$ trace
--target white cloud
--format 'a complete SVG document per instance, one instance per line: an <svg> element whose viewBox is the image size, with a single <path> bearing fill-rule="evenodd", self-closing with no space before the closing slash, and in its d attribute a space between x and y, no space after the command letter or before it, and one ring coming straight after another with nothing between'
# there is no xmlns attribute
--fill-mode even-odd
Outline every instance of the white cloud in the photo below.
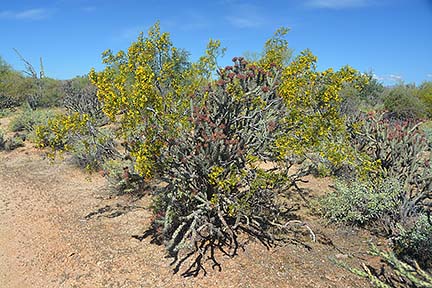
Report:
<svg viewBox="0 0 432 288"><path fill-rule="evenodd" d="M430 73L426 75L428 78L432 78L432 73Z"/></svg>
<svg viewBox="0 0 432 288"><path fill-rule="evenodd" d="M27 20L41 20L45 18L49 15L49 12L45 9L37 8L39 9L31 9L20 11L10 11L8 10L0 12L0 19L6 19Z"/></svg>
<svg viewBox="0 0 432 288"><path fill-rule="evenodd" d="M306 2L306 6L317 8L337 9L352 8L362 7L367 6L371 4L371 0L307 0Z"/></svg>
<svg viewBox="0 0 432 288"><path fill-rule="evenodd" d="M389 80L396 82L399 82L403 80L403 77L400 75L391 74L388 76Z"/></svg>
<svg viewBox="0 0 432 288"><path fill-rule="evenodd" d="M379 81L383 81L385 78L376 74L373 74L372 77L377 80Z"/></svg>
<svg viewBox="0 0 432 288"><path fill-rule="evenodd" d="M377 80L386 84L396 84L404 81L404 80L402 76L397 74L393 74L381 75L373 74L373 78Z"/></svg>

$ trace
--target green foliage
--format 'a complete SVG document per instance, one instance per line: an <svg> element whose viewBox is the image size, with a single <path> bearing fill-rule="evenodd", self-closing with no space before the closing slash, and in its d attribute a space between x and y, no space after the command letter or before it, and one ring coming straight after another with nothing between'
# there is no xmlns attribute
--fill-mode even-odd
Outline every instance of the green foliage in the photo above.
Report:
<svg viewBox="0 0 432 288"><path fill-rule="evenodd" d="M55 107L60 106L61 100L64 96L64 93L62 85L62 81L51 78L45 77L40 80L40 87L34 84L33 85L33 89L41 89L40 94L37 99L33 100L37 102L35 102L33 107ZM37 95L37 91L33 90L33 95Z"/></svg>
<svg viewBox="0 0 432 288"><path fill-rule="evenodd" d="M412 220L411 227L404 228L400 224L399 229L401 230L398 236L395 240L395 250L398 256L408 259L415 260L423 267L432 268L432 224L429 220L427 215L422 214Z"/></svg>
<svg viewBox="0 0 432 288"><path fill-rule="evenodd" d="M42 70L41 73L37 73L31 64L27 61L18 53L19 56L25 64L27 77L20 72L13 70L12 67L0 59L0 109L15 107L25 104L30 105L31 109L35 109L38 107L50 107L58 105L63 96L63 92L61 88L61 81L45 77Z"/></svg>
<svg viewBox="0 0 432 288"><path fill-rule="evenodd" d="M421 101L418 96L418 91L415 86L405 85L400 85L387 90L383 98L384 104L385 109L391 112L393 117L401 119L413 119L421 118L426 116L425 106Z"/></svg>
<svg viewBox="0 0 432 288"><path fill-rule="evenodd" d="M22 102L26 88L26 84L23 75L15 70L0 57L0 109L9 108L19 106Z"/></svg>
<svg viewBox="0 0 432 288"><path fill-rule="evenodd" d="M360 112L366 112L375 109L377 105L381 104L383 95L384 89L383 85L376 80L371 73L362 74L363 80L360 90L353 85L348 83L346 83L339 93L342 99L341 108L341 112L345 115L352 117L356 115Z"/></svg>
<svg viewBox="0 0 432 288"><path fill-rule="evenodd" d="M359 94L359 98L364 102L366 102L366 105L372 107L376 107L382 100L382 95L385 89L382 83L381 83L376 79L374 77L372 73L366 73L364 76L368 79L365 84L362 88Z"/></svg>
<svg viewBox="0 0 432 288"><path fill-rule="evenodd" d="M425 82L421 84L419 88L418 95L419 98L425 106L425 110L429 118L432 118L432 82Z"/></svg>
<svg viewBox="0 0 432 288"><path fill-rule="evenodd" d="M280 68L285 67L289 64L293 53L293 50L288 46L288 42L285 38L288 32L289 32L289 28L281 27L274 34L271 38L266 41L262 52L258 53L252 53L248 52L244 53L246 60L259 66L266 70L270 69L271 67L276 66Z"/></svg>
<svg viewBox="0 0 432 288"><path fill-rule="evenodd" d="M335 191L324 196L320 201L322 211L324 216L331 221L341 223L363 225L373 224L374 221L380 220L388 217L397 218L397 211L401 204L399 199L403 193L403 189L396 179L386 179L379 183L375 184L370 182L354 182L348 183L340 182L336 182Z"/></svg>
<svg viewBox="0 0 432 288"><path fill-rule="evenodd" d="M38 125L46 125L49 119L53 118L56 113L51 110L44 109L32 110L28 107L23 107L23 112L19 113L11 120L10 125L10 130L14 132L23 131L29 132L33 132Z"/></svg>
<svg viewBox="0 0 432 288"><path fill-rule="evenodd" d="M81 76L77 76L69 80L64 81L63 84L64 85L68 83L70 83L71 88L75 90L77 90L86 89L87 87L92 85L88 75L83 75ZM67 96L66 94L65 96Z"/></svg>
<svg viewBox="0 0 432 288"><path fill-rule="evenodd" d="M3 146L5 151L11 151L17 149L15 148L23 147L24 145L25 136L24 136L20 134L15 134L15 135L6 139Z"/></svg>

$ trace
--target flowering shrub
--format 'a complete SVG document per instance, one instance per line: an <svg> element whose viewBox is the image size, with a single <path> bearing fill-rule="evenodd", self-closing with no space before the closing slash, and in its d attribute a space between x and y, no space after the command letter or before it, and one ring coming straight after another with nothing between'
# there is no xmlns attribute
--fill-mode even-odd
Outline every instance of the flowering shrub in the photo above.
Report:
<svg viewBox="0 0 432 288"><path fill-rule="evenodd" d="M115 54L108 50L103 54L104 70L100 72L91 71L89 76L96 88L102 111L109 120L109 126L116 128L116 138L120 140L134 167L130 167L146 180L157 176L169 184L160 190L155 197L153 227L157 238L164 242L178 270L186 258L196 256L184 275L194 275L202 269L201 260L208 256L218 265L213 253L218 249L230 256L236 255L240 233L247 233L270 245L282 236L278 234L289 227L289 199L284 199L290 193L284 193L309 171L303 169L289 173L294 164L316 155L338 166L346 162L354 164L359 160L347 143L349 136L344 118L340 114L339 91L347 81L355 85L362 82L362 76L348 66L336 72L331 69L322 72L316 71L316 57L308 51L303 52L288 65L285 60L290 51L282 37L287 31L279 29L274 38L267 41L261 61L249 63L241 57L234 57L232 66L221 68L217 66L216 57L224 52L218 41L211 40L203 57L196 63L188 63L186 54L172 45L168 33L161 33L157 23L149 30L147 38L142 33L126 52L122 51ZM101 143L94 140L99 130L95 118L89 113L74 112L51 121L48 126L38 128L42 146L49 146L55 150L70 150L74 140L81 135L91 135L87 148L96 147ZM275 161L281 169L269 171L260 168L261 161Z"/></svg>
<svg viewBox="0 0 432 288"><path fill-rule="evenodd" d="M103 111L111 121L119 124L120 128L117 135L125 144L126 150L135 160L135 167L145 178L151 178L157 170L157 158L160 154L160 150L165 144L167 138L177 136L183 125L187 125L185 110L189 105L187 82L187 72L188 66L183 52L172 45L168 33L161 33L158 23L150 29L146 38L141 34L136 42L132 43L127 52L121 51L114 55L109 49L103 55L103 62L107 66L103 71L96 73L93 69L89 75L91 80L97 88L97 95L103 106Z"/></svg>

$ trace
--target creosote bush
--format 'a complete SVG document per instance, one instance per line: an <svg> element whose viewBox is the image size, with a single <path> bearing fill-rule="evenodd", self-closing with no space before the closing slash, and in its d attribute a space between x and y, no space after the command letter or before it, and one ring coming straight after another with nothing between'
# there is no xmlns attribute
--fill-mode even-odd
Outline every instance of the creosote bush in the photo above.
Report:
<svg viewBox="0 0 432 288"><path fill-rule="evenodd" d="M383 98L384 105L385 109L391 112L392 117L403 120L416 119L425 117L426 113L426 105L421 100L418 96L419 90L414 86L401 84L389 90L384 93Z"/></svg>

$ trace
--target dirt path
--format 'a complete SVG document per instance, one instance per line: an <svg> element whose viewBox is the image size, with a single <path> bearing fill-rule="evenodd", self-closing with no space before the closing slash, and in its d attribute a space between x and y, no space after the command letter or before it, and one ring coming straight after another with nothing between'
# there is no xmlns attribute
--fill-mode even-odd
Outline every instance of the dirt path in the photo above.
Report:
<svg viewBox="0 0 432 288"><path fill-rule="evenodd" d="M104 179L97 175L89 176L65 163L50 164L49 160L43 160L37 151L26 148L9 153L0 153L0 287L208 287L370 287L368 283L333 265L329 258L341 258L349 263L357 263L366 249L366 241L359 239L358 233L348 230L332 235L331 241L342 248L336 249L323 240L332 230L311 224L322 241L311 244L311 250L295 245L280 247L268 251L258 243L251 243L234 259L222 259L222 273L208 268L208 276L185 279L173 274L162 247L150 243L150 238L140 241L130 236L143 234L149 225L150 212L144 208L149 207L149 199L145 197L136 202L128 196L108 198L104 188ZM89 214L98 210L104 213ZM127 210L126 214L116 213Z"/></svg>

